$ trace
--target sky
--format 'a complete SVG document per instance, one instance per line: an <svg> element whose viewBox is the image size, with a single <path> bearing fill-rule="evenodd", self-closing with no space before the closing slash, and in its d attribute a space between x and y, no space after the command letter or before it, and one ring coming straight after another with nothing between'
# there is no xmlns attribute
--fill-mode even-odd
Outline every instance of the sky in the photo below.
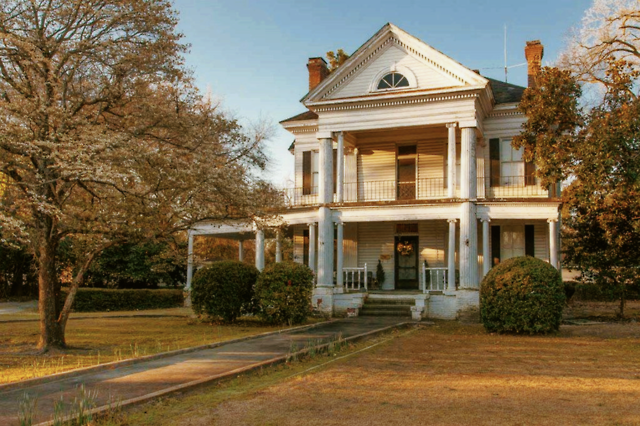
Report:
<svg viewBox="0 0 640 426"><path fill-rule="evenodd" d="M308 91L308 75L306 64L309 57L325 56L326 52L341 48L351 54L388 22L392 23L471 69L480 69L480 74L504 81L504 27L507 26L507 63L510 67L508 78L509 83L527 86L526 66L516 66L525 62L524 49L525 41L539 39L545 47L543 65L552 65L563 48L571 28L579 25L584 13L591 5L591 0L437 0L391 1L369 0L314 0L173 0L180 19L178 29L191 46L185 62L193 71L197 86L204 92L210 90L215 99L220 100L225 111L245 125L266 120L274 126L274 136L268 141L269 164L264 176L280 187L293 176L293 156L286 150L294 138L277 123L306 109L299 101Z"/></svg>

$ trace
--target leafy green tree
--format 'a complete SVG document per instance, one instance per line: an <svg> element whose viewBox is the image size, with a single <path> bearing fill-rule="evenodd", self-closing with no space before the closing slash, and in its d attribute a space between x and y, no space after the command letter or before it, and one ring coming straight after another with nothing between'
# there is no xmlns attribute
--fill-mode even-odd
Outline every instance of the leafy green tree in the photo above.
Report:
<svg viewBox="0 0 640 426"><path fill-rule="evenodd" d="M575 266L582 274L582 279L591 280L604 287L613 287L620 296L619 316L624 314L627 287L640 281L640 171L640 102L632 89L639 74L624 60L610 60L603 80L607 89L601 104L585 111L577 107L580 94L576 79L568 72L550 68L543 69L537 81L539 87L527 89L520 107L528 118L521 135L514 139L514 147L524 146L526 155L534 155L539 177L546 183L568 177L568 185L563 192L564 215L562 232L566 264Z"/></svg>

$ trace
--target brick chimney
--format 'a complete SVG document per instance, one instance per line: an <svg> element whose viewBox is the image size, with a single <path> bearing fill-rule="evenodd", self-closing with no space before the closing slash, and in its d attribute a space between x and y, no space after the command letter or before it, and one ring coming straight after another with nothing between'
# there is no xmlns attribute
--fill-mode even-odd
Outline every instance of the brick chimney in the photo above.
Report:
<svg viewBox="0 0 640 426"><path fill-rule="evenodd" d="M533 88L536 84L536 77L540 69L543 56L544 52L544 47L539 40L534 40L532 41L527 41L525 48L525 57L527 61L528 67L528 86Z"/></svg>
<svg viewBox="0 0 640 426"><path fill-rule="evenodd" d="M309 58L307 66L309 74L309 91L311 91L325 79L329 74L329 70L327 66L327 62L321 57L314 58Z"/></svg>

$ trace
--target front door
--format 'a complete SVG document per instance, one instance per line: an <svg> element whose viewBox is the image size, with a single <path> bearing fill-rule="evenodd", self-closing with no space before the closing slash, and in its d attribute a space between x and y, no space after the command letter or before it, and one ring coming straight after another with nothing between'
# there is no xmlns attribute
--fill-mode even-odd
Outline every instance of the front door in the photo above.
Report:
<svg viewBox="0 0 640 426"><path fill-rule="evenodd" d="M418 236L395 236L395 275L396 289L415 290L419 289L418 249Z"/></svg>

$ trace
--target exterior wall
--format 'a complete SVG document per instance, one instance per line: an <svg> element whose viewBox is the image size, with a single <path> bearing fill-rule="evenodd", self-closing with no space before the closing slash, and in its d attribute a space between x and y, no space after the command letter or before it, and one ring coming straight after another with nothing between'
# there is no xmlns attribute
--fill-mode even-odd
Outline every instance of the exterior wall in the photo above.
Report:
<svg viewBox="0 0 640 426"><path fill-rule="evenodd" d="M364 95L368 94L372 82L381 70L390 70L392 65L409 68L413 73L417 81L417 87L422 89L433 88L457 86L461 86L462 83L427 65L420 61L412 55L408 54L404 49L396 45L392 44L376 55L375 61L370 61L369 64L359 71L358 75L342 87L333 92L328 98L332 99Z"/></svg>
<svg viewBox="0 0 640 426"><path fill-rule="evenodd" d="M363 267L366 262L368 270L375 271L379 259L381 260L385 273L385 281L382 285L382 289L391 291L394 287L394 222L374 222L372 223L358 223L358 267Z"/></svg>

